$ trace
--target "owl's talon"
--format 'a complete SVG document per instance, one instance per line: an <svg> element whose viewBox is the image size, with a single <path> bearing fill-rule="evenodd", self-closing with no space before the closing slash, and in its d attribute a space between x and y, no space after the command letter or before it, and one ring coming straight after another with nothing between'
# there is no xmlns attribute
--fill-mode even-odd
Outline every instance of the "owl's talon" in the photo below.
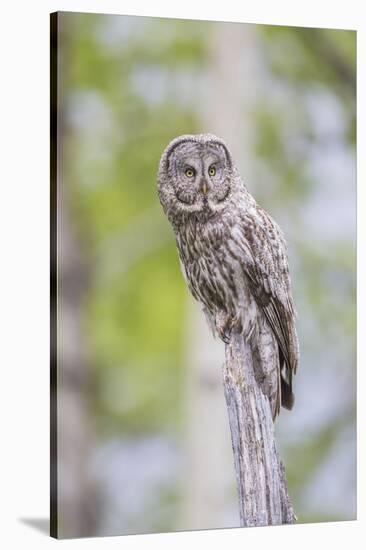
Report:
<svg viewBox="0 0 366 550"><path fill-rule="evenodd" d="M223 340L225 344L229 344L231 340L232 331L235 323L235 319L229 315L221 311L216 318L216 323L217 331L221 340Z"/></svg>

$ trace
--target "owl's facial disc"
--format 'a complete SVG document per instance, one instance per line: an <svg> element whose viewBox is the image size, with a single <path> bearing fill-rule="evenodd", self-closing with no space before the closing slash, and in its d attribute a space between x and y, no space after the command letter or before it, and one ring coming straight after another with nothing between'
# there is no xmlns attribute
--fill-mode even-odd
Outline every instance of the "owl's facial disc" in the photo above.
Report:
<svg viewBox="0 0 366 550"><path fill-rule="evenodd" d="M188 142L177 147L174 152L174 156L171 160L171 179L174 184L175 195L181 206L181 209L187 212L198 212L203 211L212 212L216 212L222 209L230 192L230 181L225 153L221 145L200 144Z"/></svg>

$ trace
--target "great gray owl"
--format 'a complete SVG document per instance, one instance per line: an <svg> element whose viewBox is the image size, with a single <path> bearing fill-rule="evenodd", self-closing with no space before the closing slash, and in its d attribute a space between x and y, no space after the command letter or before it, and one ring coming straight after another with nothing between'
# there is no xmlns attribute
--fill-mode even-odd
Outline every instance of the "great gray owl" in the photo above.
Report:
<svg viewBox="0 0 366 550"><path fill-rule="evenodd" d="M227 344L233 330L241 333L251 349L256 380L270 400L273 419L278 415L281 405L289 409L293 407L292 375L297 369L299 358L299 349L295 323L295 311L291 293L286 244L282 231L270 216L258 205L245 186L235 166L228 148L222 139L210 134L177 136L166 148L161 158L158 175L158 192L161 204L174 230L182 270L192 295L200 302L213 330Z"/></svg>

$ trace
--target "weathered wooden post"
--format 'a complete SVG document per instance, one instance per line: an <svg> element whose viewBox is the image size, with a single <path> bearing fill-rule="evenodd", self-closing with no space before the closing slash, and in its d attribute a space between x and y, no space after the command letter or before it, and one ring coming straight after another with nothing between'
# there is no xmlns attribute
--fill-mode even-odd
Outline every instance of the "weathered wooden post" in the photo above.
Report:
<svg viewBox="0 0 366 550"><path fill-rule="evenodd" d="M223 368L223 380L229 418L239 500L239 509L241 526L256 526L273 525L294 523L296 519L288 494L284 468L277 451L275 441L273 420L268 399L263 393L255 380L251 353L241 334L234 333L229 344L226 345L226 361Z"/></svg>

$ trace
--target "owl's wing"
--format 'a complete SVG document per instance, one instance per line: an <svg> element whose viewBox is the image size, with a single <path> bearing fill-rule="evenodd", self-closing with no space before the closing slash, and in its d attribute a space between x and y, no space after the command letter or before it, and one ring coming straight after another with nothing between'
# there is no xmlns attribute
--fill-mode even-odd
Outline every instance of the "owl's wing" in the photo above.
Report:
<svg viewBox="0 0 366 550"><path fill-rule="evenodd" d="M293 401L292 390L292 374L296 372L299 359L298 343L295 325L295 311L291 294L286 242L279 227L264 210L257 206L251 214L247 213L240 218L240 222L233 233L236 244L241 247L243 261L242 265L247 279L250 290L256 301L261 308L277 340L280 353L281 364L285 365L286 377L282 385L284 392L288 391L288 395L283 395L285 407L287 398L287 404L290 409Z"/></svg>

